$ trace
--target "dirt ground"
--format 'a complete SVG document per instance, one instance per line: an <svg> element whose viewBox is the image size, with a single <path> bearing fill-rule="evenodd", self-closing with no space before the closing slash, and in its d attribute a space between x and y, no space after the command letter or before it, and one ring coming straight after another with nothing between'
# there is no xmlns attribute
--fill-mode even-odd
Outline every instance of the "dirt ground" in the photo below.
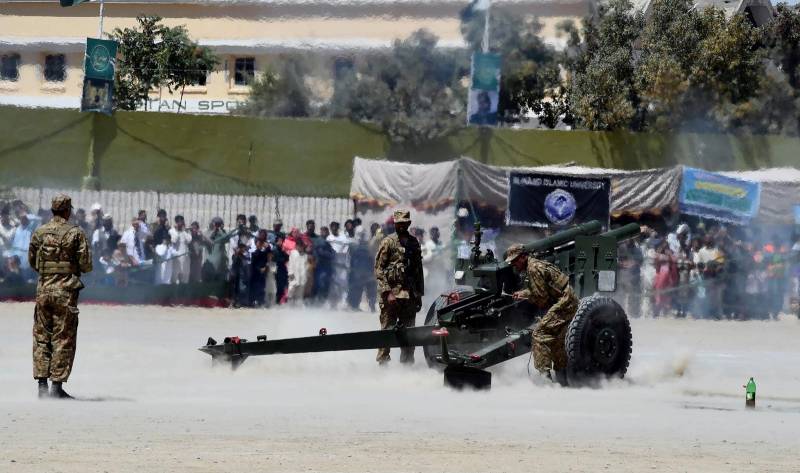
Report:
<svg viewBox="0 0 800 473"><path fill-rule="evenodd" d="M441 375L426 368L419 350L415 367L377 367L371 351L251 358L236 372L211 368L209 358L195 349L208 339L234 335L251 338L263 333L272 338L316 334L320 326L332 333L376 328L376 314L297 309L235 311L179 308L82 306L77 359L67 390L88 400L81 402L37 401L30 370L32 304L1 304L0 309L0 472L107 472L192 471L358 472L617 471L766 472L797 471L800 439L800 322L790 317L776 322L720 322L681 320L633 320L634 354L628 377L597 389L564 389L528 375L528 357L519 358L495 369L491 392L455 392L443 387ZM759 385L756 410L745 410L743 385L751 375Z"/></svg>

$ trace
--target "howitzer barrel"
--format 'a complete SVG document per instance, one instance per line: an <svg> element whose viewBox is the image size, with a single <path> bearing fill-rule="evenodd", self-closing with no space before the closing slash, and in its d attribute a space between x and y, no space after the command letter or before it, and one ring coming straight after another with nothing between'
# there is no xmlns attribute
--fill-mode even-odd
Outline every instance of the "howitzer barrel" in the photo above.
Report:
<svg viewBox="0 0 800 473"><path fill-rule="evenodd" d="M557 233L548 237L526 245L524 247L525 251L531 253L537 253L550 250L557 247L573 242L576 236L586 236L598 234L602 230L602 226L600 222L594 220Z"/></svg>
<svg viewBox="0 0 800 473"><path fill-rule="evenodd" d="M614 238L618 242L620 242L637 236L640 234L641 230L639 225L635 223L631 223L617 228L604 233L601 235Z"/></svg>

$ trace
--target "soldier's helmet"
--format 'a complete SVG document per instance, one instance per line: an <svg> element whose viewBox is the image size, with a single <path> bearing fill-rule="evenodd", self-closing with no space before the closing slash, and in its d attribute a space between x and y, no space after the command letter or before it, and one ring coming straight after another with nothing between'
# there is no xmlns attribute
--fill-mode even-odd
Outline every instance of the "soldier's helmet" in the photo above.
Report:
<svg viewBox="0 0 800 473"><path fill-rule="evenodd" d="M513 244L507 249L506 253L505 262L510 263L516 259L519 256L525 253L524 245L520 244Z"/></svg>
<svg viewBox="0 0 800 473"><path fill-rule="evenodd" d="M61 194L54 196L51 202L51 211L64 211L72 208L71 199L70 197L64 194Z"/></svg>
<svg viewBox="0 0 800 473"><path fill-rule="evenodd" d="M411 223L410 211L403 209L399 209L394 211L393 216L393 220L395 224L400 223Z"/></svg>

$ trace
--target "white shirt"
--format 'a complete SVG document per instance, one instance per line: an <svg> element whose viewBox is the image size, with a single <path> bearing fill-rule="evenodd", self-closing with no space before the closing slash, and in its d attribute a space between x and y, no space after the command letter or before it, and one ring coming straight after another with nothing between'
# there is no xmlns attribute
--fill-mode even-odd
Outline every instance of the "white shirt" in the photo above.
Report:
<svg viewBox="0 0 800 473"><path fill-rule="evenodd" d="M170 284L172 276L173 262L171 259L175 256L175 251L172 245L161 243L155 247L155 251L161 261L157 264L155 272L155 284ZM163 261L168 259L170 261Z"/></svg>
<svg viewBox="0 0 800 473"><path fill-rule="evenodd" d="M184 256L189 254L189 246L192 240L190 232L185 228L181 232L174 227L169 230L170 237L171 235L172 244L175 250L175 255Z"/></svg>
<svg viewBox="0 0 800 473"><path fill-rule="evenodd" d="M289 253L289 260L287 264L287 268L289 277L289 287L303 286L306 284L307 278L307 260L308 258L306 254L301 254L298 250L294 249Z"/></svg>
<svg viewBox="0 0 800 473"><path fill-rule="evenodd" d="M140 230L138 233L139 251L141 253L137 253L136 244L136 234L133 226L130 226L121 236L120 242L126 244L127 254L133 258L137 263L141 263L144 260L145 256L144 242L146 238L146 234Z"/></svg>

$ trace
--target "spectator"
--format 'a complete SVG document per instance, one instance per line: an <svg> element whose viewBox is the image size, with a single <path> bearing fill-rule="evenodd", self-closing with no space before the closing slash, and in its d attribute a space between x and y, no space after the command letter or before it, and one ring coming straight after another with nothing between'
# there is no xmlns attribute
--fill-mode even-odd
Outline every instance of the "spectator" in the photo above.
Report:
<svg viewBox="0 0 800 473"><path fill-rule="evenodd" d="M375 312L376 294L376 287L373 273L374 259L374 255L371 254L369 244L369 237L366 229L359 225L356 232L354 242L351 247L350 256L350 264L349 281L347 296L347 302L351 309L359 311L363 295L366 294L369 306L371 311Z"/></svg>
<svg viewBox="0 0 800 473"><path fill-rule="evenodd" d="M329 291L331 307L335 309L338 308L347 291L349 266L349 251L352 239L340 231L340 227L338 222L334 221L330 223L330 233L326 238L327 243L329 244L334 254L331 282ZM352 230L352 221L348 221Z"/></svg>
<svg viewBox="0 0 800 473"><path fill-rule="evenodd" d="M239 243L236 248L231 260L230 280L233 303L234 308L250 306L250 295L248 286L250 279L250 263L248 246L243 243Z"/></svg>
<svg viewBox="0 0 800 473"><path fill-rule="evenodd" d="M315 301L321 303L329 299L331 285L334 275L334 270L336 258L336 254L330 244L327 240L330 235L328 227L322 227L320 235L314 238L311 248L311 252L309 260L309 277L306 292L308 297L315 299Z"/></svg>
<svg viewBox="0 0 800 473"><path fill-rule="evenodd" d="M172 281L173 284L188 284L190 277L190 256L189 247L192 241L192 236L185 226L185 221L183 215L176 215L174 219L175 226L169 230L170 237L175 251L175 258L173 262Z"/></svg>
<svg viewBox="0 0 800 473"><path fill-rule="evenodd" d="M114 282L117 287L127 287L129 282L129 274L132 268L138 264L130 254L125 242L119 242L112 255L113 275Z"/></svg>
<svg viewBox="0 0 800 473"><path fill-rule="evenodd" d="M275 298L276 304L282 304L286 302L289 279L288 269L289 255L284 249L284 237L282 233L277 233L275 243L272 248L272 260L275 265Z"/></svg>
<svg viewBox="0 0 800 473"><path fill-rule="evenodd" d="M288 265L287 263L288 275L288 292L287 297L288 301L296 305L303 299L308 279L308 271L307 267L308 261L308 257L305 246L302 239L295 243L297 244L289 251Z"/></svg>
<svg viewBox="0 0 800 473"><path fill-rule="evenodd" d="M16 254L3 258L4 264L3 270L0 274L1 279L0 281L4 287L15 287L24 285L25 281L25 278L22 273L21 260Z"/></svg>
<svg viewBox="0 0 800 473"><path fill-rule="evenodd" d="M28 251L33 230L35 229L35 224L30 220L27 212L23 209L19 209L17 216L19 223L14 233L10 251L7 251L6 255L17 256L21 263L21 268L22 274L25 279L32 279L33 275L28 260Z"/></svg>
<svg viewBox="0 0 800 473"><path fill-rule="evenodd" d="M214 217L211 222L212 227L208 232L206 236L211 245L207 259L204 265L202 280L208 282L221 280L228 271L228 265L227 248L228 242L236 233L236 231L228 232L223 228L223 220L219 217Z"/></svg>
<svg viewBox="0 0 800 473"><path fill-rule="evenodd" d="M257 217L254 215L250 215L248 218L248 231L253 235L257 235L257 234L260 229Z"/></svg>
<svg viewBox="0 0 800 473"><path fill-rule="evenodd" d="M237 217L236 228L234 231L235 238L231 239L228 246L228 253L231 258L237 250L239 244L243 244L248 248L248 252L252 252L255 248L255 240L253 236L247 228L247 217L243 214L239 214Z"/></svg>
<svg viewBox="0 0 800 473"><path fill-rule="evenodd" d="M4 257L9 254L13 247L14 236L16 229L16 225L13 224L10 217L10 210L8 206L3 206L0 210L0 257Z"/></svg>
<svg viewBox="0 0 800 473"><path fill-rule="evenodd" d="M152 253L154 247L164 240L165 235L169 233L170 228L168 223L167 212L163 209L159 209L157 212L157 219L148 225L149 238L145 245L151 248L150 252Z"/></svg>
<svg viewBox="0 0 800 473"><path fill-rule="evenodd" d="M668 242L662 241L656 249L656 254L654 260L656 274L654 282L654 301L653 305L654 315L656 317L666 314L672 306L671 298L673 294L671 290L675 285L677 280L677 270L676 261L669 246Z"/></svg>
<svg viewBox="0 0 800 473"><path fill-rule="evenodd" d="M353 220L349 219L345 221L344 228L344 235L351 240L353 240L355 236L355 227L361 224L361 220L359 219Z"/></svg>
<svg viewBox="0 0 800 473"><path fill-rule="evenodd" d="M159 244L155 246L155 284L165 285L172 283L173 266L175 251L169 232L160 232L162 239Z"/></svg>
<svg viewBox="0 0 800 473"><path fill-rule="evenodd" d="M145 247L144 242L146 237L141 230L141 222L138 218L131 219L131 224L122 234L120 242L125 244L126 250L131 258L134 266L141 264L145 259Z"/></svg>
<svg viewBox="0 0 800 473"><path fill-rule="evenodd" d="M638 317L642 315L641 308L641 267L643 260L643 254L641 249L635 239L629 239L618 248L619 270L619 292L621 297L620 301L625 309L627 314L632 317Z"/></svg>
<svg viewBox="0 0 800 473"><path fill-rule="evenodd" d="M269 245L266 239L266 232L262 232L256 240L256 249L252 252L251 257L250 286L250 300L255 307L261 307L268 304L266 296L266 286L269 269L269 263L271 254Z"/></svg>
<svg viewBox="0 0 800 473"><path fill-rule="evenodd" d="M277 218L273 223L273 231L268 232L267 236L269 244L274 246L276 243L276 238L279 236L285 240L285 235L282 231L283 222L281 218Z"/></svg>
<svg viewBox="0 0 800 473"><path fill-rule="evenodd" d="M193 221L190 226L191 240L189 246L190 268L190 283L198 283L202 281L202 271L204 256L211 248L212 242L203 234L197 221Z"/></svg>
<svg viewBox="0 0 800 473"><path fill-rule="evenodd" d="M78 208L72 218L74 224L81 228L81 229L87 237L92 234L89 222L87 222L86 217L86 211L82 208Z"/></svg>
<svg viewBox="0 0 800 473"><path fill-rule="evenodd" d="M102 207L100 203L94 203L91 208L91 213L92 221L90 225L92 232L90 233L94 233L94 230L100 229L103 225L103 221L104 213Z"/></svg>
<svg viewBox="0 0 800 473"><path fill-rule="evenodd" d="M102 218L102 226L94 231L91 242L92 247L98 256L102 254L105 249L109 249L113 252L117 247L117 245L121 238L121 235L114 229L113 222L113 217L109 214L104 214Z"/></svg>
<svg viewBox="0 0 800 473"><path fill-rule="evenodd" d="M150 230L149 226L147 222L147 213L145 209L140 209L137 214L137 218L140 222L140 230L145 234L150 234Z"/></svg>
<svg viewBox="0 0 800 473"><path fill-rule="evenodd" d="M708 316L715 318L719 318L721 314L721 288L717 282L717 278L722 269L723 257L716 245L714 238L711 234L706 234L703 247L698 250L694 257L694 264L703 263L704 270L702 275L706 291L706 297Z"/></svg>

